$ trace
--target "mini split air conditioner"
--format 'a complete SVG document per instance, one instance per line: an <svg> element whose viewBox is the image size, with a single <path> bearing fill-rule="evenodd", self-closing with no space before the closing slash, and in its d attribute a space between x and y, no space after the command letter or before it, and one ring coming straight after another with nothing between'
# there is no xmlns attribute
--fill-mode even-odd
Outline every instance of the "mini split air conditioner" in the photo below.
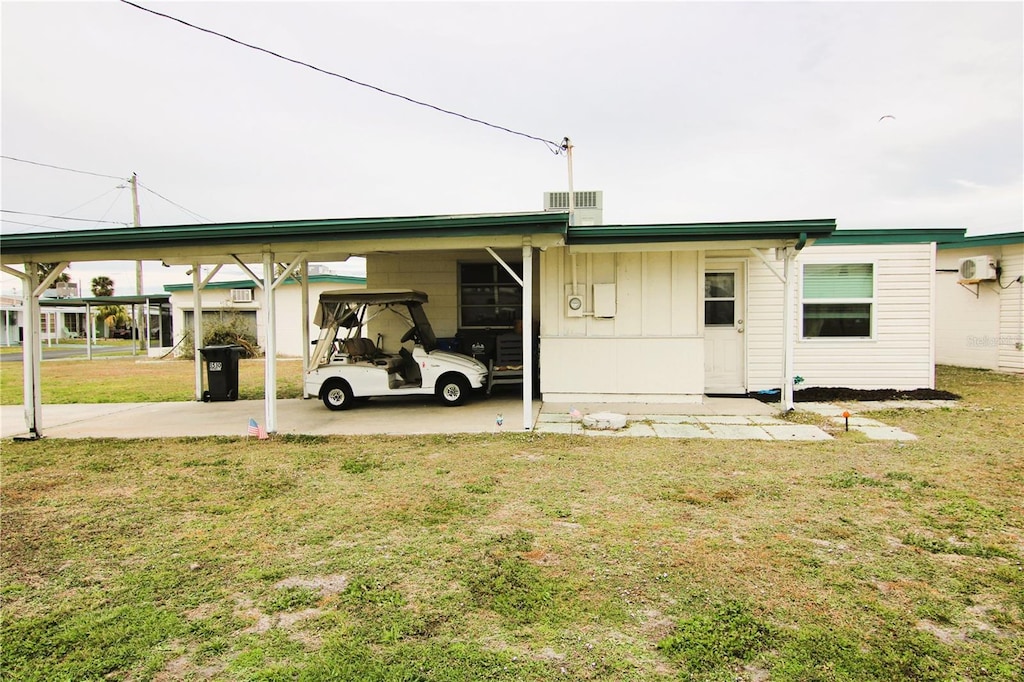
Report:
<svg viewBox="0 0 1024 682"><path fill-rule="evenodd" d="M962 259L959 260L958 269L960 282L977 282L987 280L997 280L996 262L994 258L990 256L975 257Z"/></svg>

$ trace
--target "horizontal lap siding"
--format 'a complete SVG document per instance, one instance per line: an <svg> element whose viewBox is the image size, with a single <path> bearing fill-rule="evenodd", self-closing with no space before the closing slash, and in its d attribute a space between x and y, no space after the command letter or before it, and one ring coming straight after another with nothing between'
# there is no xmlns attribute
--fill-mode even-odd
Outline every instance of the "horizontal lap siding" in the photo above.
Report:
<svg viewBox="0 0 1024 682"><path fill-rule="evenodd" d="M916 245L834 246L810 246L798 256L794 269L797 282L794 304L795 318L794 372L804 380L797 388L816 386L841 386L855 388L910 388L933 387L932 332L932 244ZM801 339L801 266L810 263L874 263L875 274L874 339ZM762 390L781 386L782 344L783 285L760 259L749 258L747 321L748 385L751 390ZM785 264L768 257L780 274Z"/></svg>
<svg viewBox="0 0 1024 682"><path fill-rule="evenodd" d="M803 386L841 386L855 388L885 388L906 389L934 387L932 347L932 285L934 246L930 244L906 245L836 246L810 247L798 260L804 263L874 263L875 289L872 339L802 339L799 335L795 350L795 373L804 378Z"/></svg>
<svg viewBox="0 0 1024 682"><path fill-rule="evenodd" d="M1017 373L1024 373L1024 319L1024 283L1013 283L1014 279L1024 274L1024 245L1009 245L1003 247L1000 261L1002 286L1007 289L1000 289L998 364L999 370Z"/></svg>

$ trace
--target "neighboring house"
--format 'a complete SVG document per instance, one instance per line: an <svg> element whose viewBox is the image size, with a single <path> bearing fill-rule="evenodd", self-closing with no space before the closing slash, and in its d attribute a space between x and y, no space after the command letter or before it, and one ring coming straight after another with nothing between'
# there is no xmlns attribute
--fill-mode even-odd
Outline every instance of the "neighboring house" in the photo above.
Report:
<svg viewBox="0 0 1024 682"><path fill-rule="evenodd" d="M43 343L53 343L70 338L84 338L86 329L85 314L83 310L70 304L62 305L61 301L78 290L74 286L63 283L61 289L49 289L40 296L43 303L40 314L40 338ZM22 302L19 297L0 295L0 346L19 346L23 337L23 319Z"/></svg>
<svg viewBox="0 0 1024 682"><path fill-rule="evenodd" d="M20 345L22 338L22 300L18 297L3 295L0 298L0 346L15 346Z"/></svg>
<svg viewBox="0 0 1024 682"><path fill-rule="evenodd" d="M241 318L256 338L260 347L265 347L266 337L262 290L251 280L209 282L201 291L204 326L234 317ZM297 281L288 279L276 289L278 355L302 357L301 300L301 287ZM176 331L175 342L180 341L182 333L192 329L194 312L193 287L191 283L166 285L164 290L169 293L173 315L173 327ZM322 274L308 276L310 305L314 310L320 293L329 290L365 287L365 278ZM317 329L311 329L312 339L316 339Z"/></svg>
<svg viewBox="0 0 1024 682"><path fill-rule="evenodd" d="M936 294L938 303L936 359L938 363L1019 373L1024 371L1024 232L965 237L961 240L940 244L938 248Z"/></svg>

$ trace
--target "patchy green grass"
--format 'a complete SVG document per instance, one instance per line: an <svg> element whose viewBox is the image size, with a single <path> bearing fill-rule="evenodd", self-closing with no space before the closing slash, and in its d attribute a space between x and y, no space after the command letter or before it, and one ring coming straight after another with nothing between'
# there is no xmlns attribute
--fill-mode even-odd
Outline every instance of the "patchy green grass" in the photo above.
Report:
<svg viewBox="0 0 1024 682"><path fill-rule="evenodd" d="M0 559L0 666L6 679L421 680L1019 680L1024 662L1024 525L1021 378L944 368L940 385L966 397L956 409L887 411L884 420L921 436L914 442L873 442L841 436L832 442L741 442L526 435L367 437L280 436L267 441L222 438L3 442L0 499L3 544Z"/></svg>
<svg viewBox="0 0 1024 682"><path fill-rule="evenodd" d="M139 402L166 402L195 400L195 364L189 360L155 360L130 357L116 358L103 356L93 360L48 360L41 363L42 400L48 404ZM265 367L263 359L241 359L239 363L239 398L244 399L262 399ZM0 365L0 404L8 405L21 404L23 397L23 366L21 362L5 362ZM301 359L278 359L278 398L301 398L302 384Z"/></svg>

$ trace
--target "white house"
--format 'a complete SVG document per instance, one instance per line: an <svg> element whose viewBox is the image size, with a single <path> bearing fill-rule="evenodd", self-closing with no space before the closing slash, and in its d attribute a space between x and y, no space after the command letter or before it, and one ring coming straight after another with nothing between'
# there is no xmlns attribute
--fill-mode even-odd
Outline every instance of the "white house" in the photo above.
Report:
<svg viewBox="0 0 1024 682"><path fill-rule="evenodd" d="M936 358L938 363L1019 373L1024 373L1024 241L1024 231L991 235L974 236L942 244L938 247L936 295L938 301Z"/></svg>
<svg viewBox="0 0 1024 682"><path fill-rule="evenodd" d="M569 226L564 245L547 246L533 262L533 309L541 395L546 401L697 402L707 393L739 394L782 387L788 361L805 386L909 389L934 387L936 242L962 238L963 230L835 230L834 221L774 221L743 223L643 225L603 225L592 219L590 225ZM452 250L447 251L367 253L368 288L415 288L429 294L428 313L438 336L462 339L462 350L487 358L495 335L514 330L521 315L523 290L504 266L521 276L523 259L517 250ZM401 330L371 325L371 334L381 333L387 350L396 351ZM789 283L792 328L785 327L786 279Z"/></svg>
<svg viewBox="0 0 1024 682"><path fill-rule="evenodd" d="M241 318L256 337L259 345L265 348L266 328L262 292L251 279L208 283L200 290L204 325L234 317ZM301 287L297 281L288 279L276 289L277 321L277 347L279 356L302 357ZM194 309L193 284L166 284L165 289L170 295L176 343L180 341L184 332L192 329ZM308 276L309 298L314 307L321 291L365 287L365 278L325 274Z"/></svg>

